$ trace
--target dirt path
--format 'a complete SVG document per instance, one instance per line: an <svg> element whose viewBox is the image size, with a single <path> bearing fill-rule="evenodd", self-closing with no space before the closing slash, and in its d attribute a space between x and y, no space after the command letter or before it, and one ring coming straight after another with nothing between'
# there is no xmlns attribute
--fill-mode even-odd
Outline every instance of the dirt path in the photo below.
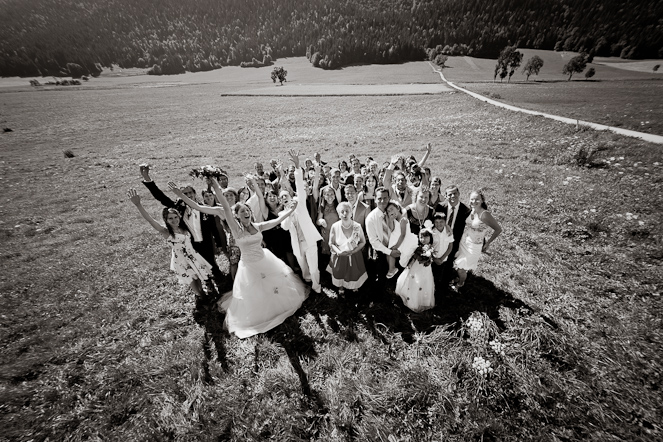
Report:
<svg viewBox="0 0 663 442"><path fill-rule="evenodd" d="M569 124L573 124L577 126L586 126L598 130L608 130L618 134L641 139L650 142L658 144L663 144L663 136L656 135L610 126L569 118L521 108L490 99L484 96L460 87L449 81L445 78L442 72L431 63L429 63L434 72L438 73L443 81L451 87L462 92L466 93L475 98L493 105L515 111L532 115L540 116Z"/></svg>

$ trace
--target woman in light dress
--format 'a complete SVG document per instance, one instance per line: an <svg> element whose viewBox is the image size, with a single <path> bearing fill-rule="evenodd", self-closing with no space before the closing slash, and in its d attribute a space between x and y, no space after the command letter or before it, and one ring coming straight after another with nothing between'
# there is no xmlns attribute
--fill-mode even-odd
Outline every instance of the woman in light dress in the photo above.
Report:
<svg viewBox="0 0 663 442"><path fill-rule="evenodd" d="M156 230L167 240L172 249L170 269L175 273L180 284L189 285L199 299L205 298L205 294L203 290L202 282L207 280L211 277L212 267L205 259L194 250L191 241L191 234L182 222L179 212L172 208L164 208L162 214L166 227L162 226L145 210L135 189L130 189L128 193L129 199L138 209L140 213L150 224Z"/></svg>
<svg viewBox="0 0 663 442"><path fill-rule="evenodd" d="M221 204L222 208L200 206L182 194L174 183L169 184L172 190L189 205L202 212L216 215L222 212L230 214L226 219L238 245L242 252L234 282L232 291L224 296L220 307L226 311L225 325L230 332L234 333L240 338L245 338L268 331L279 325L287 318L296 312L308 295L308 288L294 273L292 269L268 250L262 248L262 231L275 227L292 214L297 205L296 200L276 219L259 223L252 222L252 212L246 204L237 203L231 208L216 181L212 180L211 184Z"/></svg>
<svg viewBox="0 0 663 442"><path fill-rule="evenodd" d="M455 287L459 288L463 286L467 277L467 272L476 269L482 253L486 253L490 244L502 233L502 227L487 209L483 193L480 190L471 192L470 197L469 205L471 212L466 221L465 230L461 239L459 249L456 255L453 267L457 270L459 277ZM492 234L487 240L486 237L490 227Z"/></svg>
<svg viewBox="0 0 663 442"><path fill-rule="evenodd" d="M329 238L329 244L332 254L327 271L332 275L332 282L338 289L339 294L343 294L346 288L356 292L368 278L364 261L362 250L366 242L365 236L360 224L351 219L352 207L349 202L342 202L336 207L340 219L331 226Z"/></svg>
<svg viewBox="0 0 663 442"><path fill-rule="evenodd" d="M393 200L388 203L386 210L387 220L391 233L389 238L388 247L393 250L396 249L401 252L399 263L402 267L406 267L412 255L417 247L417 236L412 233L410 229L410 224L407 218L403 212L402 206L397 202ZM398 270L395 266L396 258L389 256L387 258L389 269L386 276L389 280L394 277Z"/></svg>

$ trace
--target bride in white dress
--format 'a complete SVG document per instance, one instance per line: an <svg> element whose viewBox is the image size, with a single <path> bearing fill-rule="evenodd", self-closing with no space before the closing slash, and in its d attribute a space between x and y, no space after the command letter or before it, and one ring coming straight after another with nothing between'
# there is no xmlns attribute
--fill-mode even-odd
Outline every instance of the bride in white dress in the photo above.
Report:
<svg viewBox="0 0 663 442"><path fill-rule="evenodd" d="M230 207L216 181L212 179L211 183L221 207L207 207L199 205L182 194L174 183L168 183L172 190L190 206L202 212L217 215L225 212L233 215L225 217L241 252L241 256L233 285L233 290L221 299L221 306L226 312L225 326L230 332L234 333L240 338L245 338L268 331L282 323L298 309L306 298L309 289L293 271L270 251L261 247L262 231L275 227L293 213L297 204L294 200L292 205L276 219L260 223L253 223L250 207L242 202Z"/></svg>

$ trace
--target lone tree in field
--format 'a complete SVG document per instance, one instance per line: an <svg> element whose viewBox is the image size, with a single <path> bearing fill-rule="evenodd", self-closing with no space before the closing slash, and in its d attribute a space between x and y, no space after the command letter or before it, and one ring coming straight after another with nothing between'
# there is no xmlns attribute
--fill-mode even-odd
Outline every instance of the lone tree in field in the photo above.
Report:
<svg viewBox="0 0 663 442"><path fill-rule="evenodd" d="M585 78L586 80L594 76L596 72L594 68L589 68L585 74Z"/></svg>
<svg viewBox="0 0 663 442"><path fill-rule="evenodd" d="M498 59L494 74L494 81L499 73L501 80L508 75L508 83L511 77L522 62L523 54L517 50L516 46L508 46L503 49Z"/></svg>
<svg viewBox="0 0 663 442"><path fill-rule="evenodd" d="M570 59L568 63L563 67L563 74L567 74L570 76L566 81L570 81L574 73L579 73L583 72L587 65L586 56L581 54Z"/></svg>
<svg viewBox="0 0 663 442"><path fill-rule="evenodd" d="M522 72L526 75L528 81L531 74L538 75L544 63L544 62L539 56L535 55L529 59L524 67Z"/></svg>
<svg viewBox="0 0 663 442"><path fill-rule="evenodd" d="M274 83L278 80L279 80L281 85L286 81L287 71L282 67L275 67L271 73L271 77Z"/></svg>

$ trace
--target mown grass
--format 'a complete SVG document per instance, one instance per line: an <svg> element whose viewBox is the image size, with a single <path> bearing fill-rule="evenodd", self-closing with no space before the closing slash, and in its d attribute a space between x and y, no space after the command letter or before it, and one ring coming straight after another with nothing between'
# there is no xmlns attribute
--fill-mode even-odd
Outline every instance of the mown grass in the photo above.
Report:
<svg viewBox="0 0 663 442"><path fill-rule="evenodd" d="M2 93L2 114L14 132L0 137L3 185L0 265L2 377L1 440L397 440L657 440L661 438L661 233L662 181L660 149L644 142L567 126L490 107L456 93L432 97L216 98L213 84L166 89L21 93ZM235 184L256 159L283 158L290 147L334 161L351 153L387 159L395 152L419 151L429 140L436 146L429 164L445 183L458 183L465 200L471 188L484 187L491 210L506 229L461 293L443 290L435 310L416 315L393 301L392 292L340 298L331 290L310 297L296 316L266 335L240 341L221 330L222 315L214 310L193 316L193 294L178 286L168 270L169 252L165 243L143 222L124 196L127 186L138 187L149 210L156 215L159 208L140 187L137 164L149 160L158 183L188 180L187 170L202 164L217 164L232 170ZM472 367L477 356L490 362L493 371L485 377ZM470 316L483 324L477 333L468 326ZM494 341L505 344L503 355L493 349ZM63 158L62 149L71 149L76 157Z"/></svg>
<svg viewBox="0 0 663 442"><path fill-rule="evenodd" d="M495 60L466 57L450 57L448 62L449 68L444 70L445 77L463 87L491 98L528 109L618 127L655 134L663 134L663 103L658 98L663 92L663 82L660 73L631 71L596 63L587 65L595 69L596 75L589 80L585 80L584 73L574 74L570 82L566 81L568 76L562 74L563 66L577 53L548 51L529 49L519 49L523 54L523 64L512 77L510 83L493 80ZM521 71L528 59L535 55L540 57L545 61L539 75L532 75L528 82Z"/></svg>

